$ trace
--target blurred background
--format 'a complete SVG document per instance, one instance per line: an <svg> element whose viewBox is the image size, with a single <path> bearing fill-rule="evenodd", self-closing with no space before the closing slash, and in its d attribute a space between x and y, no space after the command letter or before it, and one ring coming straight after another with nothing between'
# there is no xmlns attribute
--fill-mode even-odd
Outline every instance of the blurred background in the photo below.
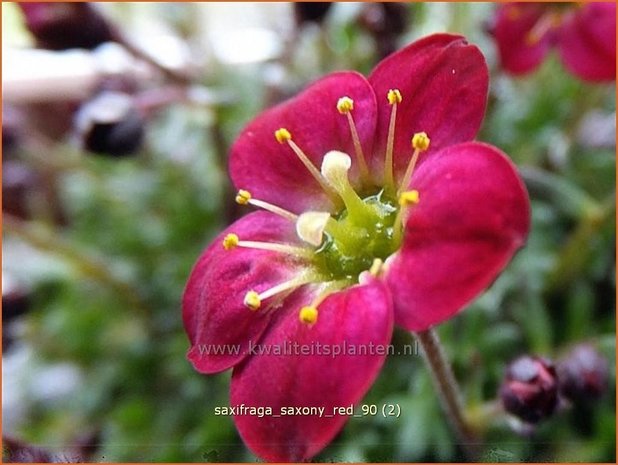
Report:
<svg viewBox="0 0 618 465"><path fill-rule="evenodd" d="M528 187L533 210L533 228L527 245L487 292L458 317L437 328L463 390L469 418L486 432L483 461L615 461L615 84L586 84L566 72L554 53L534 73L516 79L501 72L490 30L496 5L489 3L310 3L157 3L51 4L38 8L2 3L3 114L2 137L3 258L2 265L2 416L5 461L151 461L204 462L257 460L240 441L231 418L214 416L214 406L227 406L230 372L206 377L195 372L185 358L189 343L182 327L180 301L185 281L195 260L214 235L240 215L227 174L227 150L243 126L262 109L291 96L314 79L336 69L355 69L366 74L385 55L426 34L442 31L461 33L483 50L491 71L489 106L479 139L496 145L512 157ZM462 461L420 357L390 357L364 402L401 404L401 418L355 417L315 461ZM589 369L599 382L598 392L579 403L562 400L556 412L532 427L501 410L498 393L508 363L523 354L544 356L565 364L576 345L584 343L601 361ZM410 344L411 335L396 330L394 344Z"/></svg>

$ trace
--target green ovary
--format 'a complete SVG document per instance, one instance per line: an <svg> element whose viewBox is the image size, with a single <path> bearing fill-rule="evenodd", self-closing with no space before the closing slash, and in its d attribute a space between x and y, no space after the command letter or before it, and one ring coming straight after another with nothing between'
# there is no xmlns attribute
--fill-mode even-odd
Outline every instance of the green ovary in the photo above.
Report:
<svg viewBox="0 0 618 465"><path fill-rule="evenodd" d="M314 262L318 272L330 280L348 280L352 283L357 282L360 273L369 269L376 258L384 260L398 249L401 242L394 237L393 228L399 207L395 201L389 198L381 190L379 193L362 199L366 207L364 212L355 216L348 215L348 210L344 210L334 217L336 224L327 229L323 243L315 253Z"/></svg>

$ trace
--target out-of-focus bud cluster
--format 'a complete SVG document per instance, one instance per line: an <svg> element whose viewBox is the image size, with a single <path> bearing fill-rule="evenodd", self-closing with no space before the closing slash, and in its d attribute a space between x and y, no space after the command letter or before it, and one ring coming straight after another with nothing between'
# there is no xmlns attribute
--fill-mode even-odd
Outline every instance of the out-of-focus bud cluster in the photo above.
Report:
<svg viewBox="0 0 618 465"><path fill-rule="evenodd" d="M500 391L500 397L505 410L526 423L535 424L552 416L561 405L587 403L601 397L607 389L609 376L608 361L590 344L585 343L573 347L555 364L547 358L525 355L518 358L508 365Z"/></svg>
<svg viewBox="0 0 618 465"><path fill-rule="evenodd" d="M105 91L83 105L77 113L75 126L79 140L84 149L94 153L106 155L113 157L120 157L133 154L140 148L144 135L144 122L140 113L134 104L134 100L130 95L119 92Z"/></svg>
<svg viewBox="0 0 618 465"><path fill-rule="evenodd" d="M114 25L95 5L88 3L40 2L18 3L22 13L24 24L31 34L37 48L50 50L44 58L52 64L52 58L57 58L57 64L61 66L62 60L75 66L74 75L67 75L77 81L81 78L86 82L76 82L76 86L82 85L88 88L79 95L66 92L66 88L56 89L57 81L53 81L54 75L44 72L39 75L33 70L34 76L30 81L49 87L48 94L55 95L55 99L40 98L23 101L17 98L14 105L25 117L5 131L3 126L3 148L17 152L21 144L27 146L32 133L21 128L28 125L36 130L34 136L40 135L49 140L66 140L70 135L80 148L87 152L118 157L136 154L141 147L145 129L145 119L137 104L137 96L143 87L136 73L115 74L108 69L126 69L126 60L132 60L133 50L124 51L123 46L128 46ZM20 165L3 167L11 174L8 185L12 188L10 199L21 199L25 184L29 179ZM96 62L102 70L97 82L82 68L75 65L79 58L84 63ZM13 202L8 205L16 216L25 217L19 213L24 207ZM71 55L78 52L69 49L97 50L90 52L83 52L84 56Z"/></svg>
<svg viewBox="0 0 618 465"><path fill-rule="evenodd" d="M321 23L325 18L332 4L331 2L297 2L293 4L294 6L294 11L296 22L300 25L308 22Z"/></svg>
<svg viewBox="0 0 618 465"><path fill-rule="evenodd" d="M409 5L405 3L388 2L366 3L359 18L359 25L370 33L375 41L379 59L386 57L397 49L399 36L405 32L409 19Z"/></svg>
<svg viewBox="0 0 618 465"><path fill-rule="evenodd" d="M575 403L582 403L596 400L602 396L607 389L609 378L609 368L607 360L590 344L581 344L572 348L561 360L558 364L558 373L560 392L565 398Z"/></svg>
<svg viewBox="0 0 618 465"><path fill-rule="evenodd" d="M555 367L549 360L538 357L522 356L508 366L503 384L500 390L500 394L505 410L529 423L536 423L552 414L555 410L558 403L558 384Z"/></svg>
<svg viewBox="0 0 618 465"><path fill-rule="evenodd" d="M90 3L42 2L18 3L24 15L25 23L35 40L37 47L50 50L65 50L75 48L92 49L105 42L113 40L113 29L101 14Z"/></svg>

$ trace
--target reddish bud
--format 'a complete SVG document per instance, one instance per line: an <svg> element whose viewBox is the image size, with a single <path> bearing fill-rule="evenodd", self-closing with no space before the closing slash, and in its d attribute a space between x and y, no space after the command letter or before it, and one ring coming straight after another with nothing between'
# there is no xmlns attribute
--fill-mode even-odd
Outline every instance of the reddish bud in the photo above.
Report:
<svg viewBox="0 0 618 465"><path fill-rule="evenodd" d="M565 357L562 358L557 367L559 378L559 383L560 393L565 397L574 402L583 402L598 398L604 393L607 388L609 375L609 369L607 360L590 344L581 344L572 348Z"/></svg>
<svg viewBox="0 0 618 465"><path fill-rule="evenodd" d="M500 390L500 394L505 410L512 414L529 423L536 423L552 414L558 404L558 383L555 368L549 360L539 357L522 356L510 364L507 368L505 378Z"/></svg>

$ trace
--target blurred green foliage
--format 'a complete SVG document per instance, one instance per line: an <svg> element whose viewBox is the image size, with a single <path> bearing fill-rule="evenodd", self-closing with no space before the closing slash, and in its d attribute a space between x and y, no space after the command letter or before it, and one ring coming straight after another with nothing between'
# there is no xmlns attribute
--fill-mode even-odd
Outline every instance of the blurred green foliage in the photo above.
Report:
<svg viewBox="0 0 618 465"><path fill-rule="evenodd" d="M28 442L55 447L69 444L85 430L100 433L100 445L91 460L116 461L235 461L256 460L239 439L231 418L214 417L213 407L228 404L229 373L205 377L195 372L185 358L188 344L181 322L180 303L184 282L203 247L235 216L226 166L227 151L241 127L259 110L293 93L313 78L335 69L354 68L367 73L376 62L372 39L345 8L332 10L321 28L301 30L282 60L240 66L211 61L201 81L220 97L219 103L204 108L174 103L147 122L147 144L138 157L119 160L79 153L61 140L48 146L48 154L20 154L34 169L43 170L57 188L66 221L61 226L42 216L26 221L10 220L5 223L5 268L34 286L32 310L25 318L18 344L32 347L35 354L28 367L36 384L36 373L51 363L70 361L78 368L81 378L73 393L49 403L24 396L25 417L15 433ZM491 4L410 4L407 31L399 39L400 46L430 31L445 30L464 33L486 53L492 74L488 112L479 138L502 148L519 167L530 191L534 223L528 243L490 289L462 314L437 328L464 391L468 412L475 423L487 428L484 461L615 461L615 147L591 147L580 125L590 112L615 113L615 85L588 85L567 74L553 56L536 72L519 80L503 75L497 67L493 47L482 26L492 12ZM331 445L317 457L316 461L456 461L462 459L420 356L391 356L363 403L399 403L403 412L399 419L352 418ZM565 409L546 422L530 438L514 434L504 416L495 413L495 398L506 362L525 352L557 357L571 345L584 340L597 344L612 366L610 392L587 411ZM170 7L169 24L183 36L194 41L193 4ZM397 329L394 344L411 343L413 337ZM276 82L267 78L275 67L283 77ZM317 65L309 69L303 58L309 55ZM8 248L26 243L28 248L13 252Z"/></svg>

